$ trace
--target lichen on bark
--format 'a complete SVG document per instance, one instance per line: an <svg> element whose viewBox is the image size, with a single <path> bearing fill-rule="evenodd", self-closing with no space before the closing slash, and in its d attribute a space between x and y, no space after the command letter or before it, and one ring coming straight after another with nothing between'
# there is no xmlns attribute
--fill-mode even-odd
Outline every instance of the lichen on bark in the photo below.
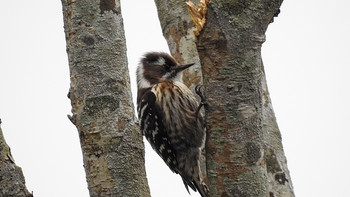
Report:
<svg viewBox="0 0 350 197"><path fill-rule="evenodd" d="M73 115L69 118L78 128L83 155L84 164L89 190L91 196L150 196L144 166L144 148L141 134L137 125L133 106L129 79L127 63L125 38L119 1L110 0L96 1L91 0L73 1L62 0L67 48L70 72L71 86L68 94L71 101Z"/></svg>
<svg viewBox="0 0 350 197"><path fill-rule="evenodd" d="M272 193L277 195L283 193L293 197L293 190L282 147L281 140L274 138L279 131L274 116L266 84L265 75L261 58L261 46L265 39L265 32L270 22L279 8L282 1L224 1L217 0L210 3L207 15L207 23L198 38L197 44L203 72L203 80L210 109L207 113L208 117L209 135L207 151L207 159L209 164L226 165L228 168L214 168L208 164L208 178L210 182L210 188L213 192L212 195L217 196L225 195L230 196L268 196ZM283 185L274 177L277 173L278 178L282 175L287 178ZM224 149L226 154L220 155L215 151ZM217 128L223 128L219 134ZM226 139L222 144L222 137ZM226 183L232 181L231 185Z"/></svg>
<svg viewBox="0 0 350 197"><path fill-rule="evenodd" d="M1 118L0 121L0 196L13 197L33 197L33 193L32 195L27 189L25 185L25 179L22 170L19 166L16 165L11 153L10 148L7 144L4 138L4 136L1 127Z"/></svg>
<svg viewBox="0 0 350 197"><path fill-rule="evenodd" d="M294 196L293 189L282 146L280 133L276 121L269 96L261 55L261 47L265 39L265 31L270 23L279 11L282 0L251 0L247 1L239 0L211 0L208 5L208 10L206 14L206 22L198 37L193 37L189 39L194 27L181 1L169 0L165 2L156 0L160 22L162 26L163 34L167 41L171 52L175 57L179 56L186 61L186 53L191 54L192 57L199 58L201 74L200 78L204 85L208 106L206 111L208 128L207 157L207 171L211 196ZM194 77L185 73L183 80L189 84L194 83L185 77ZM178 49L189 48L184 54ZM191 47L193 43L197 44L195 48ZM198 5L198 0L193 2Z"/></svg>

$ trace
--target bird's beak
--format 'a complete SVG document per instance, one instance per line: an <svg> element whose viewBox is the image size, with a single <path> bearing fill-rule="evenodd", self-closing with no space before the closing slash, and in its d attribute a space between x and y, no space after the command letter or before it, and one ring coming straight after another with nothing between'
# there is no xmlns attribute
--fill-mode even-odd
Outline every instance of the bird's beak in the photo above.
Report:
<svg viewBox="0 0 350 197"><path fill-rule="evenodd" d="M182 71L190 67L196 63L189 63L191 64L178 65L173 69L177 72L178 72Z"/></svg>

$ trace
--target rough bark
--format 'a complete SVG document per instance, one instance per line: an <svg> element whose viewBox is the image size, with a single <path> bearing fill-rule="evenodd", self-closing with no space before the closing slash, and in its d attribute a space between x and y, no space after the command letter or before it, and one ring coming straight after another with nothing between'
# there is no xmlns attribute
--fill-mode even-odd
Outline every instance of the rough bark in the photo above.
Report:
<svg viewBox="0 0 350 197"><path fill-rule="evenodd" d="M15 164L15 162L11 154L10 148L7 144L4 138L1 127L0 128L0 197L31 197L33 196L27 189L25 185L25 179L21 168ZM0 126L1 124L1 118L0 120Z"/></svg>
<svg viewBox="0 0 350 197"><path fill-rule="evenodd" d="M207 147L207 165L211 191L214 196L294 196L292 185L281 142L280 132L277 126L267 88L261 56L261 46L265 39L265 32L269 24L280 7L282 0L269 1L265 0L245 1L229 1L219 0L210 2L207 17L206 26L199 36L197 44L202 65L204 82L210 109L208 114L209 136Z"/></svg>
<svg viewBox="0 0 350 197"><path fill-rule="evenodd" d="M194 27L191 23L185 5L184 1L169 0L165 2L156 0L159 15L164 35L168 42L170 50L175 57L181 54L183 61L187 61L185 53L179 50L193 45L185 42L196 42L196 47L190 54L198 53L201 64L205 92L210 109L206 111L208 128L207 157L207 171L211 196L252 196L287 197L294 196L292 184L282 146L280 132L277 125L266 83L261 54L261 46L265 39L265 34L267 27L279 10L282 0L259 0L241 1L211 0L208 5L207 22L200 34L196 39L190 36Z"/></svg>
<svg viewBox="0 0 350 197"><path fill-rule="evenodd" d="M125 38L119 1L109 0L96 1L92 0L62 0L67 48L69 63L71 83L69 94L71 101L73 114L70 118L77 128L79 133L90 196L150 196L144 166L144 147L141 134L135 120L127 63Z"/></svg>

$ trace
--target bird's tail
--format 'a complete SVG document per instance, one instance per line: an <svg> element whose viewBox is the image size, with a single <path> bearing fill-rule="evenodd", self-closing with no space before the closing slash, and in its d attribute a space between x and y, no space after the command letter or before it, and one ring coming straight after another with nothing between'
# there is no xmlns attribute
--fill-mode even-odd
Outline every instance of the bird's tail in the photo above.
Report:
<svg viewBox="0 0 350 197"><path fill-rule="evenodd" d="M178 155L179 159L178 160L184 162L179 162L182 164L178 170L178 172L181 176L183 180L185 186L188 192L189 192L188 186L189 187L195 191L197 191L200 193L201 197L209 197L209 190L204 180L206 180L204 172L202 174L200 157L201 155L201 148L199 148L198 151L189 151L185 154Z"/></svg>
<svg viewBox="0 0 350 197"><path fill-rule="evenodd" d="M190 192L188 186L192 189L192 190L197 191L200 193L201 197L210 197L209 192L209 190L203 179L204 179L201 172L199 167L198 166L194 166L192 169L192 172L194 172L193 176L190 177L186 176L182 176L183 182L189 194Z"/></svg>
<svg viewBox="0 0 350 197"><path fill-rule="evenodd" d="M202 181L203 182L197 181L199 182L195 181L194 180L194 184L196 188L202 197L209 197L209 190L206 184Z"/></svg>

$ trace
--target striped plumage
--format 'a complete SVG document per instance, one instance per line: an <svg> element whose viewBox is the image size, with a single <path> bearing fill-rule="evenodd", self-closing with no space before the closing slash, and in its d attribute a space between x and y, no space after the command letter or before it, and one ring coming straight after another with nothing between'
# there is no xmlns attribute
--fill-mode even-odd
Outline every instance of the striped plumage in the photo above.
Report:
<svg viewBox="0 0 350 197"><path fill-rule="evenodd" d="M203 180L199 165L199 157L204 146L205 140L205 130L203 116L198 110L199 105L196 100L194 95L182 81L182 71L194 64L180 65L169 55L165 53L147 53L142 59L137 71L137 79L138 91L137 102L141 131L153 148L174 173L180 174L182 178L187 190L189 185L194 191L198 190L202 197L208 197L208 190Z"/></svg>

